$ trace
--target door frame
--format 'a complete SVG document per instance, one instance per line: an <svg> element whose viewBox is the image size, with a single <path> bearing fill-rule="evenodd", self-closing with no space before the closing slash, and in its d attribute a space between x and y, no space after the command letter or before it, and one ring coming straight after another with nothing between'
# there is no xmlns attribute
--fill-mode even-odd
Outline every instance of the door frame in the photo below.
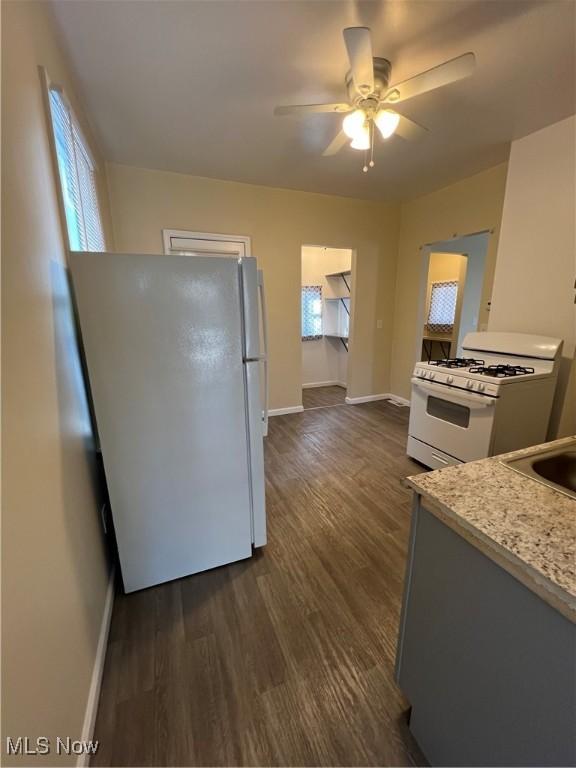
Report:
<svg viewBox="0 0 576 768"><path fill-rule="evenodd" d="M306 247L350 251L351 255L351 280L349 330L347 356L346 396L350 391L349 378L349 374L352 367L350 362L353 360L354 340L354 331L356 323L354 322L355 310L357 303L356 299L357 271L357 249L352 246L340 244L336 245L324 243L320 244L309 242L304 242L300 244L299 255L299 271L298 296L299 318L301 314L302 266L302 249ZM301 343L301 322L299 322L299 339ZM300 369L300 381L302 381L302 366ZM300 354L300 361L303 359Z"/></svg>
<svg viewBox="0 0 576 768"><path fill-rule="evenodd" d="M422 348L422 330L424 326L425 319L429 269L430 265L430 254L435 251L442 252L442 244L448 244L454 241L469 237L476 235L487 234L491 237L495 230L491 228L486 228L481 230L460 235L460 234L423 244L420 247L421 256L420 277L420 281L418 294L417 331L414 354L414 365L420 361ZM487 247L487 254L490 240L488 238ZM468 258L467 254L461 253L464 257ZM486 279L486 270L483 278ZM456 337L456 344L459 338ZM466 263L468 269L468 261Z"/></svg>
<svg viewBox="0 0 576 768"><path fill-rule="evenodd" d="M177 255L179 251L184 252L189 251L184 242L178 243L178 240L182 241L189 240L203 241L207 246L201 250L208 255L227 254L241 258L251 256L251 240L250 236L224 234L171 229L163 229L162 233L164 254ZM224 247L218 248L217 243Z"/></svg>

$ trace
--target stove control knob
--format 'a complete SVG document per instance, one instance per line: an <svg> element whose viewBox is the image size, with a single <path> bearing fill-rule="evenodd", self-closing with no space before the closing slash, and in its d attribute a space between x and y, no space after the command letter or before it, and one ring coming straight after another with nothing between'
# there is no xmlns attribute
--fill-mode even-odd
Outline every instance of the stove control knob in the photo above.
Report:
<svg viewBox="0 0 576 768"><path fill-rule="evenodd" d="M446 380L448 384L451 384L453 381L453 377L452 375L448 375Z"/></svg>
<svg viewBox="0 0 576 768"><path fill-rule="evenodd" d="M435 374L434 372L430 372L429 374L429 378L432 380L433 378L434 380Z"/></svg>
<svg viewBox="0 0 576 768"><path fill-rule="evenodd" d="M485 387L484 383L483 382L479 382L477 386L478 391L484 391Z"/></svg>
<svg viewBox="0 0 576 768"><path fill-rule="evenodd" d="M471 382L470 380L466 382L466 386L467 388L472 389L474 384L472 380Z"/></svg>

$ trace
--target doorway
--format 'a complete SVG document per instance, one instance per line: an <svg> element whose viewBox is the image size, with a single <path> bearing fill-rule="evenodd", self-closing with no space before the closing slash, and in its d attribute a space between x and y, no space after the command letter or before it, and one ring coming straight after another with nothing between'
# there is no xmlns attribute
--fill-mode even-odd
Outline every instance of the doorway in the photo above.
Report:
<svg viewBox="0 0 576 768"><path fill-rule="evenodd" d="M301 253L301 326L302 352L302 400L304 409L344 405L347 387L352 281L352 250L323 246L303 246Z"/></svg>
<svg viewBox="0 0 576 768"><path fill-rule="evenodd" d="M427 245L424 252L421 298L421 331L416 359L426 361L461 356L463 340L468 332L486 329L490 303L489 298L491 286L486 285L486 257L490 233L488 231Z"/></svg>

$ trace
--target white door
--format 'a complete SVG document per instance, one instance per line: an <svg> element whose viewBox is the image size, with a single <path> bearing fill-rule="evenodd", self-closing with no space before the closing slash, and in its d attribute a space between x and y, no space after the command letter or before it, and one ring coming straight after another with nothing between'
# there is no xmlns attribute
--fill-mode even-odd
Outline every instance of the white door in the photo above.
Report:
<svg viewBox="0 0 576 768"><path fill-rule="evenodd" d="M243 340L240 270L237 260L173 256L79 253L71 255L71 268L112 509L125 588L128 592L251 556L251 497Z"/></svg>

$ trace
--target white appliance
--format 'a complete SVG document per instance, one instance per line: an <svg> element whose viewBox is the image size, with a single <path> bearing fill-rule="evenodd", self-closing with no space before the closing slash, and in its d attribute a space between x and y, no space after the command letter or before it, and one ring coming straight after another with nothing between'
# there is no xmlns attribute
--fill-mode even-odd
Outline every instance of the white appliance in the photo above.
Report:
<svg viewBox="0 0 576 768"><path fill-rule="evenodd" d="M263 283L254 258L234 258L96 253L71 253L71 273L98 433L106 475L125 592L129 592L252 556L252 548L266 544L266 524L262 438L267 426L267 402L262 409L261 389L267 389L265 326Z"/></svg>
<svg viewBox="0 0 576 768"><path fill-rule="evenodd" d="M412 376L412 391L407 454L430 468L437 468L474 460L522 448L545 441L556 384L562 341L558 339L519 333L491 332L473 332L466 335L463 342L463 357L459 358L417 363Z"/></svg>

